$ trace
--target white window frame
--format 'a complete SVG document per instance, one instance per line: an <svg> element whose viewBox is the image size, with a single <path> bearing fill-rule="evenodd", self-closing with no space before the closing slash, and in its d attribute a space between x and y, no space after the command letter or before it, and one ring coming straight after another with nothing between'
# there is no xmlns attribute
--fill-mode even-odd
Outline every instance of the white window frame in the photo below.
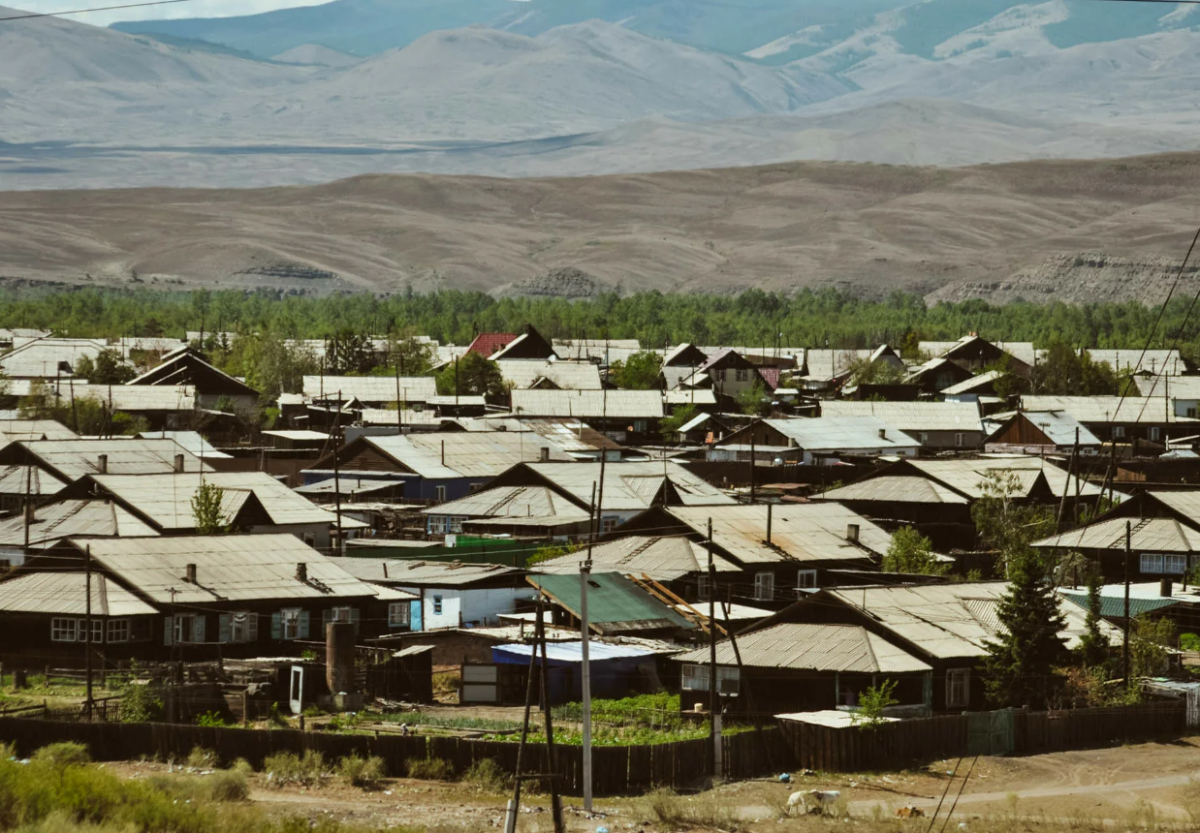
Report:
<svg viewBox="0 0 1200 833"><path fill-rule="evenodd" d="M681 680L681 689L687 691L708 692L710 688L710 668L708 664L691 663L683 665ZM735 666L727 666L717 665L718 694L729 696L737 696L740 689L740 676L739 669Z"/></svg>
<svg viewBox="0 0 1200 833"><path fill-rule="evenodd" d="M194 642L196 614L178 614L173 617L172 625L173 631L172 638L174 644ZM184 638L184 623L187 622L187 639Z"/></svg>
<svg viewBox="0 0 1200 833"><path fill-rule="evenodd" d="M1113 426L1113 437L1116 439L1121 439L1125 438L1126 434L1125 426L1121 425Z"/></svg>
<svg viewBox="0 0 1200 833"><path fill-rule="evenodd" d="M234 644L244 644L257 641L257 614L251 612L241 611L230 614L229 621L229 643Z"/></svg>
<svg viewBox="0 0 1200 833"><path fill-rule="evenodd" d="M446 534L448 527L448 516L438 515L429 515L429 534Z"/></svg>
<svg viewBox="0 0 1200 833"><path fill-rule="evenodd" d="M955 446L960 448L966 446L965 439L965 434L960 432L961 433L955 433Z"/></svg>
<svg viewBox="0 0 1200 833"><path fill-rule="evenodd" d="M108 619L106 623L105 644L117 644L132 641L132 633L130 620L126 618Z"/></svg>
<svg viewBox="0 0 1200 833"><path fill-rule="evenodd" d="M774 590L775 576L773 572L769 571L761 571L755 573L754 582L754 599L757 601L768 601L774 599Z"/></svg>
<svg viewBox="0 0 1200 833"><path fill-rule="evenodd" d="M432 595L432 607L433 615L438 616L442 615L444 607L444 599L443 595Z"/></svg>
<svg viewBox="0 0 1200 833"><path fill-rule="evenodd" d="M1139 561L1140 563L1140 572L1147 574L1164 574L1164 556L1160 553L1141 553Z"/></svg>
<svg viewBox="0 0 1200 833"><path fill-rule="evenodd" d="M410 626L411 620L411 609L410 602L406 601L389 603L388 612L388 623L389 627L406 627Z"/></svg>
<svg viewBox="0 0 1200 833"><path fill-rule="evenodd" d="M697 577L697 599L702 602L710 600L711 590L708 574L699 574Z"/></svg>
<svg viewBox="0 0 1200 833"><path fill-rule="evenodd" d="M300 630L302 609L298 608L286 608L281 610L280 621L280 636L281 640L296 640L300 638Z"/></svg>
<svg viewBox="0 0 1200 833"><path fill-rule="evenodd" d="M1159 442L1161 439L1161 428L1158 426L1151 426L1149 429L1149 440L1152 442Z"/></svg>
<svg viewBox="0 0 1200 833"><path fill-rule="evenodd" d="M736 382L745 382L749 381L749 373L747 369L743 368L736 368Z"/></svg>
<svg viewBox="0 0 1200 833"><path fill-rule="evenodd" d="M970 703L970 682L971 668L959 668L957 669L948 669L946 677L946 708L968 708Z"/></svg>
<svg viewBox="0 0 1200 833"><path fill-rule="evenodd" d="M329 623L352 623L353 617L352 608L348 606L338 606L330 609Z"/></svg>
<svg viewBox="0 0 1200 833"><path fill-rule="evenodd" d="M78 642L79 620L73 618L59 617L54 617L51 621L51 641L56 642Z"/></svg>
<svg viewBox="0 0 1200 833"><path fill-rule="evenodd" d="M619 518L615 516L603 516L601 524L601 530L602 534L611 532L615 530L619 524Z"/></svg>
<svg viewBox="0 0 1200 833"><path fill-rule="evenodd" d="M446 503L447 490L445 485L437 485L435 488L435 498L438 503Z"/></svg>
<svg viewBox="0 0 1200 833"><path fill-rule="evenodd" d="M1187 571L1187 556L1176 554L1163 554L1163 573L1169 575L1184 575Z"/></svg>
<svg viewBox="0 0 1200 833"><path fill-rule="evenodd" d="M454 534L463 534L463 523L470 519L465 516L448 516L447 532Z"/></svg>
<svg viewBox="0 0 1200 833"><path fill-rule="evenodd" d="M798 590L817 587L818 574L817 570L805 569L797 570L797 581L796 586Z"/></svg>

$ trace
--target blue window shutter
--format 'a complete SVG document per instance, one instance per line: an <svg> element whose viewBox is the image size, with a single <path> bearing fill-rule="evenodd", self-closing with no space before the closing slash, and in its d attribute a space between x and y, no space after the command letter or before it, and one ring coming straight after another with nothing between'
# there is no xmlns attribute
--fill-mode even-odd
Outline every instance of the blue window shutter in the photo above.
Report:
<svg viewBox="0 0 1200 833"><path fill-rule="evenodd" d="M410 630L415 631L422 631L422 601L418 599L410 602Z"/></svg>
<svg viewBox="0 0 1200 833"><path fill-rule="evenodd" d="M164 619L163 644L167 646L173 645L173 638L174 620L172 616L166 616Z"/></svg>
<svg viewBox="0 0 1200 833"><path fill-rule="evenodd" d="M280 640L282 637L282 614L276 611L271 618L271 638L275 640Z"/></svg>
<svg viewBox="0 0 1200 833"><path fill-rule="evenodd" d="M310 613L306 610L302 610L300 613L299 630L299 639L308 639L310 635Z"/></svg>
<svg viewBox="0 0 1200 833"><path fill-rule="evenodd" d="M221 614L219 617L219 642L225 644L229 643L231 639L231 618L230 614Z"/></svg>

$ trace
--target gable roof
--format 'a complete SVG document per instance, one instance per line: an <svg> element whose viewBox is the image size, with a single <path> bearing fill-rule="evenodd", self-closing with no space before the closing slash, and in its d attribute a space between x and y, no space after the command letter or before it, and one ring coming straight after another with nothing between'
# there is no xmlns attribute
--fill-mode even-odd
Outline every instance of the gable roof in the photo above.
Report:
<svg viewBox="0 0 1200 833"><path fill-rule="evenodd" d="M16 443L8 447L5 452L20 453L13 450L16 445L30 458L61 479L72 482L100 471L99 455L106 455L108 474L139 474L175 472L176 455L182 455L185 473L210 472L213 468L171 440L109 439L78 439L74 440L39 440Z"/></svg>
<svg viewBox="0 0 1200 833"><path fill-rule="evenodd" d="M594 419L660 419L665 415L661 391L649 390L513 390L511 396L512 413L533 417L548 417Z"/></svg>
<svg viewBox="0 0 1200 833"><path fill-rule="evenodd" d="M830 400L821 403L822 418L874 417L910 435L923 431L982 431L980 410L976 402L895 402Z"/></svg>
<svg viewBox="0 0 1200 833"><path fill-rule="evenodd" d="M783 623L737 636L737 653L728 638L716 644L716 661L718 665L741 665L749 667L847 673L918 673L932 671L931 666L861 626L830 624ZM674 657L675 661L689 663L706 663L710 661L710 648L705 647Z"/></svg>
<svg viewBox="0 0 1200 833"><path fill-rule="evenodd" d="M29 525L29 540L31 548L51 545L58 541L75 536L122 537L154 537L160 533L138 517L111 501L95 499L66 499L39 506L35 509L33 522ZM19 514L0 520L0 546L23 546L25 539L25 518Z"/></svg>
<svg viewBox="0 0 1200 833"><path fill-rule="evenodd" d="M673 581L688 575L707 571L708 551L703 544L682 536L646 536L632 535L595 545L590 552L594 572L602 573L613 572L639 577L646 575L656 581ZM589 557L588 548L538 563L534 569L539 574L570 575L578 576L580 567ZM714 552L713 561L717 572L741 572L740 568Z"/></svg>
<svg viewBox="0 0 1200 833"><path fill-rule="evenodd" d="M190 385L207 394L258 396L258 392L239 379L215 367L199 353L187 346L168 352L161 364L128 382L128 386L169 386Z"/></svg>
<svg viewBox="0 0 1200 833"><path fill-rule="evenodd" d="M1152 398L1107 396L1069 396L1023 395L1021 399L1023 411L1065 411L1082 423L1099 424L1184 424L1200 426L1200 419L1177 416L1173 407L1164 407L1165 398L1161 397Z"/></svg>
<svg viewBox="0 0 1200 833"><path fill-rule="evenodd" d="M488 359L498 351L519 337L514 333L491 333L479 333L463 353L474 352Z"/></svg>
<svg viewBox="0 0 1200 833"><path fill-rule="evenodd" d="M0 420L0 435L10 441L33 440L38 439L61 440L79 438L76 433L54 419L13 419L11 420Z"/></svg>
<svg viewBox="0 0 1200 833"><path fill-rule="evenodd" d="M230 459L232 456L218 450L213 446L197 431L177 430L179 431L162 430L158 431L142 432L136 436L140 439L167 439L175 442L189 452L202 459Z"/></svg>
<svg viewBox="0 0 1200 833"><path fill-rule="evenodd" d="M480 491L456 500L423 509L423 514L455 516L474 518L555 518L561 520L588 520L588 513L550 488L533 486L501 486Z"/></svg>
<svg viewBox="0 0 1200 833"><path fill-rule="evenodd" d="M609 463L605 464L602 508L606 511L644 510L654 504L656 498L665 497L669 502L687 505L732 505L735 501L685 467L672 461L660 462L631 462ZM595 462L578 462L568 466L552 463L527 463L506 473L506 477L496 485L508 485L509 481L522 478L526 473L572 500L581 508L590 507L592 498L591 491L593 484L599 481L601 465Z"/></svg>
<svg viewBox="0 0 1200 833"><path fill-rule="evenodd" d="M1174 553L1200 553L1200 531L1184 525L1174 518L1134 518L1130 519L1118 517L1095 522L1074 530L1055 535L1033 543L1034 547L1051 549L1060 548L1106 550L1124 552L1126 543L1126 524L1130 524L1130 543L1133 551L1154 551Z"/></svg>
<svg viewBox="0 0 1200 833"><path fill-rule="evenodd" d="M992 431L988 441L993 440L1015 422L1023 419L1043 434L1050 443L1057 447L1074 447L1076 443L1076 432L1078 432L1078 441L1080 446L1099 446L1102 441L1070 414L1064 411L1018 411L1007 416L997 415L992 418L1005 420Z"/></svg>
<svg viewBox="0 0 1200 833"><path fill-rule="evenodd" d="M815 453L827 452L884 451L916 451L920 446L919 442L896 427L875 416L854 416L778 419L767 419L761 421L782 434L803 450ZM738 431L724 438L718 445L738 444Z"/></svg>
<svg viewBox="0 0 1200 833"><path fill-rule="evenodd" d="M548 448L551 460L568 462L574 459L546 437L533 438L526 432L495 431L491 432L462 432L450 434L426 433L361 437L341 451L342 466L351 472L354 468L345 462L353 457L353 447L363 444L371 446L403 467L427 479L457 479L463 477L494 477L523 461L540 459L541 449ZM332 455L316 463L315 469L332 466Z"/></svg>
<svg viewBox="0 0 1200 833"><path fill-rule="evenodd" d="M594 573L589 577L588 606L590 629L602 635L633 630L654 630L666 628L695 629L697 626L619 573ZM530 575L527 581L577 618L580 610L582 591L578 575Z"/></svg>
<svg viewBox="0 0 1200 833"><path fill-rule="evenodd" d="M982 485L993 473L1012 475L1020 485L1019 497L1026 497L1035 493L1042 481L1054 496L1061 497L1066 493L1073 496L1077 487L1081 496L1097 496L1100 492L1099 487L1084 480L1077 482L1077 478L1040 457L1020 455L1002 455L998 454L969 459L904 459L869 475L856 484L864 484L870 480L914 474L936 480L944 486L969 499L978 499L984 496Z"/></svg>
<svg viewBox="0 0 1200 833"><path fill-rule="evenodd" d="M374 590L342 569L333 559L326 558L291 534L272 534L124 539L71 539L71 543L81 551L90 547L91 557L101 567L155 603L188 605L225 601L279 600L322 598L374 597ZM187 565L196 564L197 579L195 584L186 581ZM298 567L304 563L308 579L300 580Z"/></svg>
<svg viewBox="0 0 1200 833"><path fill-rule="evenodd" d="M513 359L496 359L496 363L504 380L511 383L515 389L530 389L538 382L544 380L563 390L600 390L602 386L600 377L599 366L590 362L552 361Z"/></svg>
<svg viewBox="0 0 1200 833"><path fill-rule="evenodd" d="M350 573L366 581L398 586L433 587L460 587L482 582L491 582L499 579L516 581L527 572L518 568L489 563L468 564L459 562L408 560L391 560L372 558L347 558L337 560Z"/></svg>
<svg viewBox="0 0 1200 833"><path fill-rule="evenodd" d="M392 403L397 401L398 388L401 402L424 403L437 396L435 377L400 377L398 381L395 376L328 376L312 375L303 377L303 394L311 399L325 401L343 401L358 400L365 403L382 402Z"/></svg>
<svg viewBox="0 0 1200 833"><path fill-rule="evenodd" d="M821 495L822 499L840 501L874 501L965 505L969 502L966 497L930 478L913 475L897 475L899 476L877 477L863 480L825 492Z"/></svg>
<svg viewBox="0 0 1200 833"><path fill-rule="evenodd" d="M0 612L50 614L82 616L88 611L87 592L88 578L82 570L61 572L21 572L0 583ZM132 616L157 614L157 609L144 602L119 584L101 574L91 576L91 612L97 616Z"/></svg>

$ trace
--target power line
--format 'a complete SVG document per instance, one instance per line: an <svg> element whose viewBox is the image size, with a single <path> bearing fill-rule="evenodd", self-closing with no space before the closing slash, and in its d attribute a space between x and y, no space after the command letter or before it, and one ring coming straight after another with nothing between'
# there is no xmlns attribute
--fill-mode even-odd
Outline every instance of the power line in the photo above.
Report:
<svg viewBox="0 0 1200 833"><path fill-rule="evenodd" d="M54 12L36 13L29 13L6 17L0 17L0 22L13 21L83 14L106 11L111 11L190 2L190 0L150 0L147 2L143 2L110 6Z"/></svg>

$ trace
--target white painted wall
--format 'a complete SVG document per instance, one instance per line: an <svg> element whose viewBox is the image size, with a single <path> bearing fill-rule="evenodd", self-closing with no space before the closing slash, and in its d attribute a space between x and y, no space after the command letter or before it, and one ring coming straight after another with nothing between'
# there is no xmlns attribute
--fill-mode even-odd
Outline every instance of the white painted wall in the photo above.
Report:
<svg viewBox="0 0 1200 833"><path fill-rule="evenodd" d="M498 624L498 614L515 612L516 600L534 600L537 592L532 588L502 588L490 589L424 588L422 628L425 630L456 627L463 623L480 626ZM436 597L441 597L441 614L435 614ZM402 588L418 594L422 592L419 588Z"/></svg>

